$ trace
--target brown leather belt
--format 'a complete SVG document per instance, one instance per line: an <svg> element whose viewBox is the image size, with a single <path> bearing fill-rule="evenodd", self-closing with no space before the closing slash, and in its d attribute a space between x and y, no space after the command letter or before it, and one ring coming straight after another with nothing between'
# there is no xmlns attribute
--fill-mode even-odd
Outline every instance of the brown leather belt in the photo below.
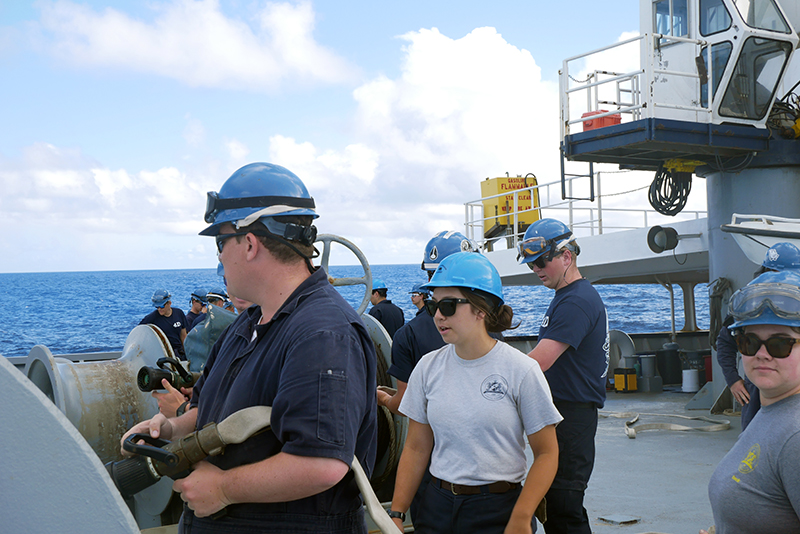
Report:
<svg viewBox="0 0 800 534"><path fill-rule="evenodd" d="M501 494L520 487L520 483L512 483L504 481L499 481L486 485L478 486L474 486L454 484L434 477L432 477L433 484L446 490L450 491L455 495L472 495L486 493Z"/></svg>

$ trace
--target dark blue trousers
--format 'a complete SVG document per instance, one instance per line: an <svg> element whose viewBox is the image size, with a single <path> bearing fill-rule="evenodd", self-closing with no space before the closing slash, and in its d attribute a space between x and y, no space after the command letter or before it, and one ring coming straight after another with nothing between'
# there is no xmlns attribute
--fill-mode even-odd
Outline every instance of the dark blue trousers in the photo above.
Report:
<svg viewBox="0 0 800 534"><path fill-rule="evenodd" d="M324 534L368 534L362 507L350 513L326 516L291 513L272 513L264 514L230 513L216 520L208 518L198 518L184 505L184 511L179 524L178 534Z"/></svg>
<svg viewBox="0 0 800 534"><path fill-rule="evenodd" d="M468 534L475 533L486 534L503 533L521 491L520 487L501 494L483 493L475 495L455 495L451 492L431 483L425 491L414 525L416 534ZM536 520L532 519L532 531L536 531Z"/></svg>
<svg viewBox="0 0 800 534"><path fill-rule="evenodd" d="M564 419L556 428L559 451L558 469L554 482L546 495L547 507L547 520L544 524L546 534L592 534L587 514L583 505L584 493L593 469L595 454L595 437L598 419L596 405L589 403L575 403L555 401L555 405Z"/></svg>

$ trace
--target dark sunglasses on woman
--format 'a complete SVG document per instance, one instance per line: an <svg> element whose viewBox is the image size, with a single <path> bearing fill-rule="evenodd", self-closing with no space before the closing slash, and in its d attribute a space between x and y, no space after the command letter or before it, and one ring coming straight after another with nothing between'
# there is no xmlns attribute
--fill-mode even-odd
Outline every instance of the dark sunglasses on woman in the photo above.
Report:
<svg viewBox="0 0 800 534"><path fill-rule="evenodd" d="M468 303L469 301L465 298L444 298L438 301L429 300L424 303L427 311L432 317L436 315L437 308L443 316L448 317L455 314L457 305L463 303Z"/></svg>
<svg viewBox="0 0 800 534"><path fill-rule="evenodd" d="M787 358L791 353L794 345L800 343L800 339L794 338L774 336L770 337L766 340L763 340L751 333L745 334L738 334L734 336L737 347L740 353L746 356L755 356L762 345L766 347L768 354L774 358Z"/></svg>

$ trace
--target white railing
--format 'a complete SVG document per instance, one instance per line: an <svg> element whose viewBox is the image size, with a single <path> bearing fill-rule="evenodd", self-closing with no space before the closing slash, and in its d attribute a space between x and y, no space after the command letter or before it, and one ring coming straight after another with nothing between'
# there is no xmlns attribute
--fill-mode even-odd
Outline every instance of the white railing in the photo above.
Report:
<svg viewBox="0 0 800 534"><path fill-rule="evenodd" d="M603 208L602 203L602 175L609 173L595 172L595 187L596 195L594 204L587 200L562 200L561 195L561 181L554 181L485 197L465 203L465 235L476 242L483 251L494 247L495 242L501 243L505 241L508 248L515 248L524 235L524 231L516 231L520 226L520 219L523 214L538 210L540 218L551 217L565 222L573 231L580 235L596 235L618 231L649 227L666 217L652 209L630 208ZM492 214L487 216L483 211L484 201L505 198L512 195L512 201L509 205L509 212L502 215ZM506 233L487 239L485 235L486 222L505 218L506 226ZM695 219L706 216L706 211L682 210L680 220ZM539 204L527 209L520 210L519 194L531 199L538 199ZM624 220L624 224L608 224L609 215L615 215ZM572 183L582 177L566 177L571 193Z"/></svg>
<svg viewBox="0 0 800 534"><path fill-rule="evenodd" d="M633 121L658 116L657 108L697 112L704 114L710 122L713 99L713 65L710 46L706 47L706 86L708 93L705 107L701 105L703 83L696 83L696 100L688 104L678 104L654 101L652 87L660 76L676 76L700 79L700 74L696 70L677 70L657 68L657 56L663 48L675 43L686 43L696 45L698 55L707 42L703 40L657 34L645 34L563 60L559 80L561 116L560 126L562 139L571 133L570 126L613 115L628 115ZM593 70L583 82L572 78L570 67L573 62L644 40L643 46L646 52L644 64L637 69L623 73L604 70ZM577 97L585 92L586 112L599 112L602 105L616 108L589 116L571 117L570 98ZM616 96L615 100L604 100L600 98L601 88L611 86Z"/></svg>

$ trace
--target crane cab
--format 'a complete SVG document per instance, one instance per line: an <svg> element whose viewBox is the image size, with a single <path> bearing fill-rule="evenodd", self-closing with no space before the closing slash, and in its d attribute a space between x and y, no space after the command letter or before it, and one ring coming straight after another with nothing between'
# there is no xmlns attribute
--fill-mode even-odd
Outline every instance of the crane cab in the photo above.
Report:
<svg viewBox="0 0 800 534"><path fill-rule="evenodd" d="M676 158L705 161L767 150L769 135L766 124L780 84L799 41L792 21L800 22L800 9L793 1L788 15L777 0L640 0L640 35L603 48L565 60L560 75L562 156L570 160L616 163L633 168L654 169L667 159ZM604 68L603 62L615 58L639 58L638 65L623 61Z"/></svg>

